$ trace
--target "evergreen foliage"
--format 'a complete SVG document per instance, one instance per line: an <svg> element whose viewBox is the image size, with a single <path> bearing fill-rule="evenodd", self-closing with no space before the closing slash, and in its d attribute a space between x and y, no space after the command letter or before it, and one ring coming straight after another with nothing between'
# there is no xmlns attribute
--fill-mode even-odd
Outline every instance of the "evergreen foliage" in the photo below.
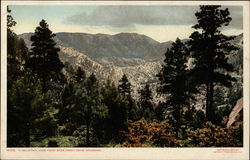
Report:
<svg viewBox="0 0 250 160"><path fill-rule="evenodd" d="M16 24L16 22L12 16L10 15L11 11L7 5L7 14L8 12L7 19L7 32L9 32L13 33L11 29L11 27L15 26Z"/></svg>
<svg viewBox="0 0 250 160"><path fill-rule="evenodd" d="M170 120L171 118L171 122L176 125L177 131L180 126L184 110L184 106L186 106L190 105L190 99L193 99L191 91L194 91L189 81L188 77L187 62L189 54L187 51L187 48L185 44L181 42L181 41L178 37L174 43L173 42L171 48L166 51L165 55L165 59L162 68L157 76L160 82L160 86L159 86L158 90L160 94L166 94L167 98L165 102L166 103L167 115Z"/></svg>
<svg viewBox="0 0 250 160"><path fill-rule="evenodd" d="M27 58L28 54L28 49L25 44L23 39L19 39L15 33L10 28L16 25L16 23L11 15L10 16L11 11L7 6L7 13L8 11L7 20L7 70L8 74L7 75L8 87L12 87L11 86L14 82L16 80L21 76L24 70L24 66L23 66Z"/></svg>
<svg viewBox="0 0 250 160"><path fill-rule="evenodd" d="M118 89L119 87L119 92L124 96L130 96L131 94L131 85L129 81L128 80L127 75L126 77L125 73L119 81L119 85Z"/></svg>
<svg viewBox="0 0 250 160"><path fill-rule="evenodd" d="M227 55L238 48L234 46L229 41L234 39L234 36L226 36L221 33L220 28L223 26L228 26L228 25L232 19L229 12L227 8L225 9L220 9L220 6L200 6L200 10L195 15L197 18L198 23L193 26L194 29L200 29L202 32L196 31L191 34L189 43L190 49L192 53L192 57L195 58L195 66L193 69L193 77L196 77L196 82L199 84L206 84L206 117L208 121L213 121L214 113L214 87L219 84L229 87L231 86L231 81L235 81L235 78L231 77L228 73L234 70L233 66L227 62L228 60ZM228 72L221 72L222 70Z"/></svg>
<svg viewBox="0 0 250 160"><path fill-rule="evenodd" d="M49 28L49 26L46 22L45 20L42 20L36 28L33 37L32 35L30 41L31 39L32 45L31 52L29 53L29 57L26 63L26 66L31 69L33 73L38 75L38 76L42 81L43 92L47 91L50 86L49 85L48 81L52 81L56 82L60 81L63 76L61 75L61 71L64 66L62 62L61 62L57 53L61 50L55 46L57 45L53 39L54 35L55 36Z"/></svg>
<svg viewBox="0 0 250 160"><path fill-rule="evenodd" d="M105 118L106 118L107 114L107 107L103 104L101 95L100 94L100 90L97 79L96 78L94 74L91 74L86 81L84 88L80 85L77 88L76 92L76 96L79 97L79 101L80 103L79 105L81 110L84 115L84 119L83 119L86 125L86 131L87 129L86 138L86 145L89 146L90 144L90 129L95 127L96 124L95 121L100 121Z"/></svg>
<svg viewBox="0 0 250 160"><path fill-rule="evenodd" d="M122 97L125 103L124 102L124 106L126 110L126 119L129 120L137 120L138 118L138 114L137 116L138 111L138 107L134 100L133 99L131 95L131 84L128 79L125 73L119 81L118 90Z"/></svg>
<svg viewBox="0 0 250 160"><path fill-rule="evenodd" d="M109 81L107 81L101 92L103 99L104 104L108 107L108 116L106 121L105 122L106 138L109 140L114 141L118 143L121 142L122 139L120 135L120 131L125 130L125 122L127 118L126 107L127 104L123 97L119 94L117 87Z"/></svg>
<svg viewBox="0 0 250 160"><path fill-rule="evenodd" d="M154 120L152 119L155 118L154 111L154 107L153 109L154 105L153 102L152 91L150 89L150 85L147 83L144 88L139 91L140 95L140 112L141 116L145 118L148 121Z"/></svg>
<svg viewBox="0 0 250 160"><path fill-rule="evenodd" d="M7 111L8 119L7 123L8 127L8 141L7 145L10 147L13 146L17 146L21 147L22 146L29 147L31 141L46 137L47 136L53 135L56 128L55 121L54 123L52 115L46 113L46 111L51 108L49 101L49 94L43 94L40 82L38 78L29 73L28 73L16 81L8 91L8 109Z"/></svg>
<svg viewBox="0 0 250 160"><path fill-rule="evenodd" d="M76 83L80 83L85 81L84 80L86 79L86 73L79 67L78 67L75 75L75 79Z"/></svg>
<svg viewBox="0 0 250 160"><path fill-rule="evenodd" d="M79 71L79 68L76 73L75 77L78 81L74 84L75 83L69 82L65 87L62 94L62 105L59 111L58 117L59 115L61 125L65 126L62 132L65 135L73 135L71 134L79 135L75 133L80 131L77 131L83 127L86 132L86 137L82 138L78 146L92 146L94 142L92 141L94 137L100 138L100 133L103 129L99 122L102 122L107 116L107 112L108 112L107 108L104 104L102 99L103 99L100 93L100 88L97 80L94 74L92 74L86 79L84 79L83 74L78 73L84 73L84 71ZM92 138L90 137L92 134Z"/></svg>

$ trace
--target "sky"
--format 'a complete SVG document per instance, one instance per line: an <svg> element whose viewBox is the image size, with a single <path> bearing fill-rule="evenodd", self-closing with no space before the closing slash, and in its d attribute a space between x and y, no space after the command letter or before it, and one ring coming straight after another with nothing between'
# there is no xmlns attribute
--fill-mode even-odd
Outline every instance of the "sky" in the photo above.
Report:
<svg viewBox="0 0 250 160"><path fill-rule="evenodd" d="M8 7L11 9L11 15L18 24L12 28L14 32L18 34L30 32L34 32L35 28L37 27L42 19L46 20L49 25L49 27L54 33L63 32L78 32L95 34L99 33L110 34L115 34L125 32L137 33L146 35L160 42L164 42L170 40L174 41L178 37L182 39L184 38L188 38L193 31L192 26L197 23L195 12L199 11L199 6L168 6L170 5L152 6L133 5L128 6L124 5L106 6L102 5L88 6L81 6L77 5L73 6L65 5L50 6L12 5ZM243 10L241 6L222 6L223 8L227 7L229 9L232 20L228 27L222 28L223 33L230 35L236 35L242 33L243 23Z"/></svg>

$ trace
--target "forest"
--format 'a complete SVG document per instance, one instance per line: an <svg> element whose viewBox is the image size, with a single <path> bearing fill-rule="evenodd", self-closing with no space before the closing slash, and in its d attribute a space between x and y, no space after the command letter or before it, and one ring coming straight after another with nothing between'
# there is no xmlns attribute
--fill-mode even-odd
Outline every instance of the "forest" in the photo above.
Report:
<svg viewBox="0 0 250 160"><path fill-rule="evenodd" d="M135 99L131 93L133 89L127 75L123 74L117 86L112 80L102 81L96 77L95 73L89 75L80 67L74 69L60 61L58 54L60 50L53 38L57 35L49 29L49 25L45 20L41 20L30 39L32 43L31 49L28 49L23 39L19 37L11 28L19 23L11 15L11 10L7 8L8 13L7 18L7 147L243 147L243 124L242 120L227 128L226 124L230 113L238 100L243 97L242 81L232 76L232 72L236 72L239 68L228 62L228 56L240 48L230 43L236 36L226 36L221 31L221 27L229 26L231 19L229 9L223 9L219 6L200 6L200 10L195 13L198 22L193 25L194 32L189 36L189 40L184 42L177 38L170 48L166 49L165 58L160 71L154 75L158 81L157 86L157 95L163 97L162 101L156 102L153 97L150 83L145 84L143 88L138 91L140 99ZM200 95L204 95L205 105L204 111L195 107L200 102ZM192 67L188 67L187 63L190 58L194 59ZM217 107L223 103L228 104L223 108Z"/></svg>

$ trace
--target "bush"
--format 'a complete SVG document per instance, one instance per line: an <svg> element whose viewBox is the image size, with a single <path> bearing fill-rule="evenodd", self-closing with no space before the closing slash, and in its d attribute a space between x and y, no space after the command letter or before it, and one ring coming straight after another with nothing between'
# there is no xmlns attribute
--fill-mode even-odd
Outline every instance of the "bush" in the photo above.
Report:
<svg viewBox="0 0 250 160"><path fill-rule="evenodd" d="M123 132L126 138L125 143L124 141L123 146L128 147L149 147L153 146L164 147L174 147L179 146L179 141L175 139L176 135L176 132L175 132L173 127L167 122L169 121L164 121L158 122L155 120L151 123L149 123L143 118L139 120L134 122L130 121L127 122L128 130L125 132Z"/></svg>
<svg viewBox="0 0 250 160"><path fill-rule="evenodd" d="M241 145L239 141L235 136L235 134L236 128L225 128L218 126L214 125L210 122L206 122L203 128L195 130L196 131L188 130L187 131L188 137L186 141L184 142L189 145L188 146L207 147L236 147Z"/></svg>

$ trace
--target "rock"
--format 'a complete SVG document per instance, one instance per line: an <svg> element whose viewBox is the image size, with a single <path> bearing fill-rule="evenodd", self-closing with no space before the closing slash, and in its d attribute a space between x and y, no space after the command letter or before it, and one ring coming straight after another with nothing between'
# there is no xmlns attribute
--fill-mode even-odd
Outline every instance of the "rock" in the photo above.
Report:
<svg viewBox="0 0 250 160"><path fill-rule="evenodd" d="M240 121L242 120L243 112L243 98L242 98L238 100L236 104L233 108L229 116L229 118L226 126L228 127L232 126L235 122Z"/></svg>

